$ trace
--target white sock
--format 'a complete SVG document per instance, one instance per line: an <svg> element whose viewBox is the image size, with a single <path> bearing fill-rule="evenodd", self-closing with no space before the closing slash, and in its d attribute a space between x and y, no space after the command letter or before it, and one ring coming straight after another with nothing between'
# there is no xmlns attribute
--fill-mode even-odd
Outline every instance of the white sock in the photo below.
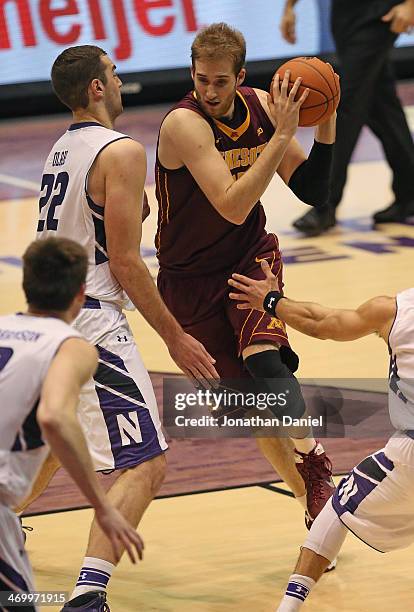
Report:
<svg viewBox="0 0 414 612"><path fill-rule="evenodd" d="M305 493L303 496L295 496L295 499L298 501L305 511L307 511L307 497Z"/></svg>
<svg viewBox="0 0 414 612"><path fill-rule="evenodd" d="M277 610L277 612L297 612L302 606L311 589L315 586L315 581L309 577L297 574L292 574L289 579L289 581L284 598Z"/></svg>
<svg viewBox="0 0 414 612"><path fill-rule="evenodd" d="M71 595L70 599L73 599L78 596L91 591L106 591L107 584L111 576L115 566L108 561L92 557L85 557L79 575L75 588Z"/></svg>
<svg viewBox="0 0 414 612"><path fill-rule="evenodd" d="M315 439L312 437L308 437L310 438L296 439L292 439L293 442L295 446L296 450L302 453L308 454L313 451L317 444Z"/></svg>

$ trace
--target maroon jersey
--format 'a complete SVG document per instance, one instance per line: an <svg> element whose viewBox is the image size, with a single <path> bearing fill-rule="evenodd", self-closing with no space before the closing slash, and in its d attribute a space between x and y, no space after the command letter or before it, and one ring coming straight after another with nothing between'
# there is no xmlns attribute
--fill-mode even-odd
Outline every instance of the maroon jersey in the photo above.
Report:
<svg viewBox="0 0 414 612"><path fill-rule="evenodd" d="M225 219L208 200L186 167L170 170L163 167L159 160L157 150L156 173L156 195L159 207L158 216L158 227L155 243L161 270L187 277L212 274L233 268L247 253L255 251L266 236L265 228L266 218L264 210L260 202L256 204L243 224L238 226ZM189 109L201 115L209 124L214 134L216 146L234 176L238 178L252 165L263 150L274 132L274 128L253 88L240 87L237 92L235 108L240 117L240 124L233 128L220 121L211 118L201 109L193 91L189 93L171 110L178 108Z"/></svg>

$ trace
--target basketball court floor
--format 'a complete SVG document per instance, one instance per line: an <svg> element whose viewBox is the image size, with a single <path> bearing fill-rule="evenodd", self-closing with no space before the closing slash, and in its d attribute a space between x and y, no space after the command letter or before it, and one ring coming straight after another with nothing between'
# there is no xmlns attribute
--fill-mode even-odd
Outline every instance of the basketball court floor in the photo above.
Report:
<svg viewBox="0 0 414 612"><path fill-rule="evenodd" d="M159 497L150 507L139 529L146 543L145 561L134 567L124 558L110 583L109 600L113 612L216 612L236 610L243 612L269 612L276 609L306 533L300 508L250 440L202 440L170 440L169 474ZM353 308L374 295L392 295L413 285L414 223L382 226L379 230L372 229L371 214L391 202L390 174L377 141L365 130L355 153L337 227L324 236L305 239L291 229L291 222L307 209L275 178L263 198L269 229L279 235L285 263L285 291L288 297ZM37 216L37 193L44 157L70 121L67 115L0 122L0 314L23 309L20 256L34 236ZM390 610L413 609L412 548L381 556L349 534L336 571L324 576L303 608L320 612L383 612ZM61 469L48 490L27 512L33 515L25 521L35 529L28 536L27 547L33 564L37 589L71 591L83 557L92 512ZM291 331L290 338L301 359L299 375L309 383L317 379L334 380L339 387L372 391L383 404L388 365L387 346L374 336L351 343L320 342ZM142 252L154 278L157 270L153 241L156 223L153 166L157 130L166 107L150 107L125 111L116 128L138 139L148 148L148 191L152 214L144 225ZM128 316L146 365L150 372L161 404L162 375L179 373L163 344L137 313ZM348 439L334 438L324 441L339 476L367 454L383 444L384 438L366 430L364 437ZM414 131L414 85L405 84L399 89ZM298 136L306 150L312 143L312 130L299 128Z"/></svg>

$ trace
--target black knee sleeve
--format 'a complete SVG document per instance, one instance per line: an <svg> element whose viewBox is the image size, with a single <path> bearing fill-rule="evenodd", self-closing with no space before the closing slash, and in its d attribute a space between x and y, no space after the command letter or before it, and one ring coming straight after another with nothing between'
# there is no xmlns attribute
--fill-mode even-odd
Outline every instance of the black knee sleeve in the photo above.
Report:
<svg viewBox="0 0 414 612"><path fill-rule="evenodd" d="M283 402L278 405L268 405L269 410L278 418L285 415L289 416L295 419L302 417L306 409L300 386L297 380L290 370L282 361L280 354L278 350L267 350L260 353L253 354L245 359L245 364L247 369L255 381L257 392L271 394L278 396L285 394L286 402L283 406Z"/></svg>

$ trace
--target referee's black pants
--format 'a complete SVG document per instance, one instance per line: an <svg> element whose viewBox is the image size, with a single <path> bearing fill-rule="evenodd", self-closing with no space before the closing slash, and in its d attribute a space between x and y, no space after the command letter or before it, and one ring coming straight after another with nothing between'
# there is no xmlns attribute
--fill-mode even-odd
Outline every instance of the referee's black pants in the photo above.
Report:
<svg viewBox="0 0 414 612"><path fill-rule="evenodd" d="M368 125L381 142L387 161L393 172L392 187L397 201L402 202L414 201L414 145L401 103L396 92L395 80L390 60L390 54L397 36L390 31L389 23L382 22L381 18L395 2L388 0L361 0L357 3L346 0L333 0L331 17L332 31L336 46L337 54L340 61L341 97L337 123L337 134L333 162L330 193L328 201L330 206L336 206L340 203L347 176L347 168L363 125Z"/></svg>

